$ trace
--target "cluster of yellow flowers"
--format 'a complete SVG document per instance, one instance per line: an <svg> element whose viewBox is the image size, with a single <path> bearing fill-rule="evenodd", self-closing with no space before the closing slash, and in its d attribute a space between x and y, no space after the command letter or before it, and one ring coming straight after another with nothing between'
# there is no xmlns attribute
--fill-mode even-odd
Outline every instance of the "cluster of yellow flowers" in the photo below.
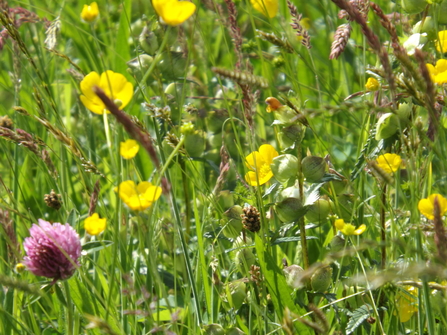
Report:
<svg viewBox="0 0 447 335"><path fill-rule="evenodd" d="M434 83L441 85L447 83L447 59L439 59L434 67L431 63L426 65L432 79ZM438 32L438 39L436 43L436 50L442 53L447 53L447 30Z"/></svg>

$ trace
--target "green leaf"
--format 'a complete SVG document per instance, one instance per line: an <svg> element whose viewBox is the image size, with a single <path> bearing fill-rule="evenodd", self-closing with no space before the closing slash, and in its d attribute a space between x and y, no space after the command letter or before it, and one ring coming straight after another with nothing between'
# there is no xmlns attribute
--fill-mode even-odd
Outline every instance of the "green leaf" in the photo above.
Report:
<svg viewBox="0 0 447 335"><path fill-rule="evenodd" d="M300 316L307 312L294 303L291 297L291 288L287 285L285 277L281 269L278 267L270 253L266 249L261 238L257 235L255 235L255 244L260 266L273 303L275 307L275 311L279 319L282 320L285 307L286 307L292 312ZM294 323L299 334L311 334L310 329L302 323Z"/></svg>
<svg viewBox="0 0 447 335"><path fill-rule="evenodd" d="M351 318L350 319L347 325L346 332L346 334L350 334L354 332L361 324L364 321L371 315L372 309L370 305L366 304L352 312Z"/></svg>
<svg viewBox="0 0 447 335"><path fill-rule="evenodd" d="M275 245L283 243L294 242L302 240L300 236L296 236L294 237L285 237L279 238L275 240L270 244ZM306 236L306 240L318 239L318 237L314 236Z"/></svg>
<svg viewBox="0 0 447 335"><path fill-rule="evenodd" d="M78 213L76 209L72 209L69 214L66 220L66 221L71 227L76 228L77 223L78 221L78 217L79 217Z"/></svg>
<svg viewBox="0 0 447 335"><path fill-rule="evenodd" d="M86 252L88 254L92 254L112 245L114 243L111 241L104 240L102 241L94 241L88 242L82 246L82 250Z"/></svg>

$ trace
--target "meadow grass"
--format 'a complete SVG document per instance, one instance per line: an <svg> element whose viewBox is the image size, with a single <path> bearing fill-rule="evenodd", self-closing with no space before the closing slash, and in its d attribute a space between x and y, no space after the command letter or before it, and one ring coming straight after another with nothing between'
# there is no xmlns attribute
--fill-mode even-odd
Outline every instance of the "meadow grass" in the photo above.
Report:
<svg viewBox="0 0 447 335"><path fill-rule="evenodd" d="M444 58L447 1L379 0L374 4L364 0L274 1L280 8L269 17L270 0L264 10L250 0L194 0L196 12L179 26L163 25L150 0L97 1L100 15L89 23L80 19L84 2L37 0L12 1L0 0L0 100L0 301L0 334L447 334L446 283L447 237L443 220L447 209L445 84L447 80L447 64L436 73L426 67ZM22 264L26 253L23 244L38 219L70 225L80 236L83 251L72 277L62 280L35 275ZM100 74L110 70L121 75L134 86L129 103L124 104L109 93L114 81L88 91L112 113L94 114L81 99L81 83L92 70ZM141 198L132 201L120 194L125 181L150 182L156 192ZM108 223L101 235L89 234L86 219L96 213ZM140 149L134 158L124 159L120 152L120 143L132 138L138 141ZM59 250L69 263L68 250ZM413 48L407 40L410 36L415 40Z"/></svg>

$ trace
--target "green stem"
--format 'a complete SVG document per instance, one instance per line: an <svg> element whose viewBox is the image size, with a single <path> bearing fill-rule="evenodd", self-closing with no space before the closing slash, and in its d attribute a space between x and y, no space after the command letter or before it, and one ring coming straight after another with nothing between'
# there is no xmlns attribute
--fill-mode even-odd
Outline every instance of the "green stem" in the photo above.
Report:
<svg viewBox="0 0 447 335"><path fill-rule="evenodd" d="M73 313L73 308L70 291L70 288L67 280L65 280L64 282L63 280L63 285L65 293L66 303L67 303L66 310L66 334L69 335L73 335L73 328L74 324Z"/></svg>
<svg viewBox="0 0 447 335"><path fill-rule="evenodd" d="M300 231L301 243L303 259L303 267L305 270L309 268L309 261L307 245L305 226L304 217L299 219L299 227ZM298 177L300 197L300 201L303 202L304 200L304 188L303 181L304 177L302 173L302 168L301 163L302 159L301 146L300 142L297 146L298 169Z"/></svg>

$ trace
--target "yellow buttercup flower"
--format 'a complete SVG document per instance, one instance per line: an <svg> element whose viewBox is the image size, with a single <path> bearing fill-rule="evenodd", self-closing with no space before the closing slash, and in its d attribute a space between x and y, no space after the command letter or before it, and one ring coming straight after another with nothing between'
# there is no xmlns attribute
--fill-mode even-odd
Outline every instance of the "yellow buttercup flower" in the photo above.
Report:
<svg viewBox="0 0 447 335"><path fill-rule="evenodd" d="M418 294L418 288L411 286L404 286L405 289L399 291L396 295L396 305L400 321L403 322L407 322L418 310L417 298Z"/></svg>
<svg viewBox="0 0 447 335"><path fill-rule="evenodd" d="M133 181L129 180L123 182L117 187L115 188L115 192L118 192L119 196L123 202L133 210L140 211L144 210L151 206L153 202L154 202L161 196L162 190L160 187L153 185L149 182L142 182L137 185Z"/></svg>
<svg viewBox="0 0 447 335"><path fill-rule="evenodd" d="M446 213L447 209L447 199L442 196L443 195L437 194L433 194L431 195L425 199L421 199L418 204L418 208L421 214L422 214L427 218L430 220L434 220L434 201L436 197L438 200L440 211L440 215L442 216Z"/></svg>
<svg viewBox="0 0 447 335"><path fill-rule="evenodd" d="M349 236L354 235L359 235L363 233L366 229L366 225L364 224L363 224L357 228L353 225L349 223L345 223L343 219L337 219L334 224L336 228L340 231L345 235Z"/></svg>
<svg viewBox="0 0 447 335"><path fill-rule="evenodd" d="M84 5L81 13L81 17L84 21L89 23L95 21L99 14L99 9L97 4L98 3L94 2L89 5Z"/></svg>
<svg viewBox="0 0 447 335"><path fill-rule="evenodd" d="M376 91L378 90L380 85L379 84L378 80L372 77L369 77L365 85L365 88L369 91Z"/></svg>
<svg viewBox="0 0 447 335"><path fill-rule="evenodd" d="M271 18L275 17L277 13L279 5L277 0L250 0L251 4L252 4L254 9L259 12Z"/></svg>
<svg viewBox="0 0 447 335"><path fill-rule="evenodd" d="M162 23L172 26L176 26L181 24L194 14L197 6L193 3L188 1L168 0L152 0L152 4L156 12L160 17Z"/></svg>
<svg viewBox="0 0 447 335"><path fill-rule="evenodd" d="M259 186L264 184L270 180L273 176L273 173L271 169L271 165L274 158L278 156L278 152L269 144L264 145L260 146L259 151L255 151L250 154L246 157L246 166L251 170L245 176L245 180L252 186Z"/></svg>
<svg viewBox="0 0 447 335"><path fill-rule="evenodd" d="M430 73L430 75L434 83L441 84L447 83L447 60L445 59L439 59L434 67L431 63L426 65ZM447 39L445 42L447 46Z"/></svg>
<svg viewBox="0 0 447 335"><path fill-rule="evenodd" d="M105 230L106 226L106 218L101 219L97 213L94 213L94 214L86 218L84 222L84 228L87 233L92 236L97 235L101 233Z"/></svg>
<svg viewBox="0 0 447 335"><path fill-rule="evenodd" d="M120 109L124 108L130 101L133 95L133 87L132 83L128 82L124 75L108 70L100 75L96 72L91 72L83 78L80 84L80 88L83 95L80 96L81 101L87 109L97 114L109 113L101 99L96 95L93 89L96 86L102 89L109 98L113 100Z"/></svg>
<svg viewBox="0 0 447 335"><path fill-rule="evenodd" d="M447 30L442 31L438 32L438 39L436 42L436 48L439 52L446 53L447 51Z"/></svg>
<svg viewBox="0 0 447 335"><path fill-rule="evenodd" d="M135 157L139 150L139 145L137 141L130 139L120 143L120 155L125 159L130 159Z"/></svg>
<svg viewBox="0 0 447 335"><path fill-rule="evenodd" d="M376 161L377 162L377 166L386 172L392 174L390 173L396 172L399 168L402 162L402 160L400 156L396 154L394 154L386 153L386 154L379 156Z"/></svg>

